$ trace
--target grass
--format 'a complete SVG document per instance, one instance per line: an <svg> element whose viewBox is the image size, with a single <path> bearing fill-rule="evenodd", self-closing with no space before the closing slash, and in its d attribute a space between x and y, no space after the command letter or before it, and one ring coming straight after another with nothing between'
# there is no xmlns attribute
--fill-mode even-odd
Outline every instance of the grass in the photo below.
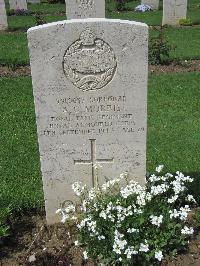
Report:
<svg viewBox="0 0 200 266"><path fill-rule="evenodd" d="M25 64L29 64L29 55L28 50L27 37L25 33L3 33L5 34L0 34L0 64L5 64L12 67L13 66L18 64L21 65Z"/></svg>
<svg viewBox="0 0 200 266"><path fill-rule="evenodd" d="M139 1L130 1L125 5L130 11L118 12L116 9L114 0L109 0L111 1L107 1L106 8L106 18L120 19L133 20L143 22L149 25L161 25L162 19L162 7L158 10L151 12L147 12L143 13L133 12L135 7L141 2ZM65 12L65 4L54 4L43 3L39 4L28 4L28 10L32 13L36 13L43 14L47 22L57 21L66 19ZM20 29L24 31L31 27L35 25L35 21L31 13L29 16L9 16L8 18L9 26L11 30L18 30ZM192 20L194 24L200 24L200 11L199 2L196 0L190 0L188 3L188 11L187 16ZM7 10L9 10L8 3L7 5ZM48 14L48 16L45 15Z"/></svg>
<svg viewBox="0 0 200 266"><path fill-rule="evenodd" d="M166 38L168 39L170 43L176 45L176 48L173 52L172 50L170 55L171 59L173 59L177 60L177 59L181 60L190 59L200 59L199 41L200 39L200 29L198 28L180 28L166 27L164 30ZM152 36L158 33L156 30L150 30L150 36ZM190 40L188 41L185 40Z"/></svg>
<svg viewBox="0 0 200 266"><path fill-rule="evenodd" d="M148 110L148 144L147 165L150 172L155 168L155 165L162 164L166 165L166 170L173 173L179 170L193 177L195 181L190 188L191 192L189 193L193 194L200 205L200 142L199 138L200 126L200 116L199 118L200 108L199 102L200 96L199 84L200 78L200 72L195 73L173 74L154 75L150 79L149 87Z"/></svg>
<svg viewBox="0 0 200 266"><path fill-rule="evenodd" d="M199 106L200 92L199 87L200 73L184 73L182 74L170 74L154 75L150 76L149 84L148 127L148 140L147 169L152 172L157 165L162 163L166 165L166 170L172 172L179 170L188 173L200 174L200 143L199 139L200 125L200 104ZM1 124L0 131L1 148L0 153L0 182L1 186L0 201L0 205L12 205L15 210L39 207L44 204L43 198L38 149L35 122L34 108L30 77L18 78L0 78L0 93L1 103L0 110L1 114L0 121ZM196 187L199 194L199 186Z"/></svg>
<svg viewBox="0 0 200 266"><path fill-rule="evenodd" d="M176 50L171 52L171 58L174 59L184 60L187 59L200 59L199 41L200 37L200 28L175 28L169 27L164 30L169 41L177 46ZM29 64L29 58L28 51L26 34L19 32L17 33L4 33L0 34L0 64L5 64L11 66ZM49 16L45 18L49 23L49 20L56 19L56 17ZM152 35L156 34L156 30L150 30L150 34ZM20 19L24 19L21 16ZM185 41L186 39L191 41Z"/></svg>
<svg viewBox="0 0 200 266"><path fill-rule="evenodd" d="M117 12L115 6L115 4L113 0L109 0L107 4L107 17L111 18L124 19L133 20L146 23L149 25L161 25L162 21L162 13L163 15L162 8L162 3L160 3L160 9L152 12L148 12L142 13L133 12L135 7L141 3L141 1L130 1L125 5L128 11L121 12ZM191 19L194 24L200 24L200 11L199 0L189 0L188 3L188 8L187 17Z"/></svg>
<svg viewBox="0 0 200 266"><path fill-rule="evenodd" d="M66 12L65 4L58 3L54 4L42 3L40 4L28 4L28 10L29 10L36 13L47 14L64 13Z"/></svg>
<svg viewBox="0 0 200 266"><path fill-rule="evenodd" d="M0 141L1 145L0 154L0 182L1 186L0 201L0 207L6 206L11 206L12 209L16 210L33 208L37 208L43 205L43 199L42 186L39 162L39 155L37 141L35 120L33 99L31 87L31 78L18 78L14 79L10 78L2 78L0 81L0 97L1 101L0 110L1 115L0 118Z"/></svg>
<svg viewBox="0 0 200 266"><path fill-rule="evenodd" d="M155 165L163 163L169 171L173 172L177 170L181 170L187 173L192 172L196 172L200 174L200 143L199 139L200 123L200 116L199 118L200 108L199 102L200 94L199 85L200 77L200 73L181 73L177 74L171 73L173 74L152 75L149 81L149 88L148 111L149 115L148 140L148 168L151 172L155 166Z"/></svg>
<svg viewBox="0 0 200 266"><path fill-rule="evenodd" d="M200 37L200 32L199 28L186 27L182 28L175 28L169 27L165 29L166 35L171 43L176 44L177 49L171 53L171 59L179 60L200 59L199 41ZM15 33L0 33L0 64L4 64L12 67L12 66L29 64L29 60L26 36L25 32L19 32ZM127 19L145 22L151 25L157 25L161 23L162 14L162 10L151 12L142 13L130 12L116 12L114 1L112 0L107 1L107 16L111 18L116 18ZM66 17L63 13L65 12L65 4L54 4L43 3L39 4L30 4L28 9L32 12L36 12L43 13L43 20L47 23L66 19ZM9 16L8 21L10 30L14 31L18 30L25 31L29 28L37 24L34 14L27 16ZM189 17L193 16L196 20L200 20L200 13L199 0L190 0L188 3L188 13ZM127 7L134 9L134 7L140 3L140 1L131 1L127 3ZM150 35L156 34L156 30L150 30ZM64 15L58 15L62 13Z"/></svg>
<svg viewBox="0 0 200 266"><path fill-rule="evenodd" d="M25 31L29 29L29 28L37 25L35 20L34 15L29 15L31 16L10 16L8 17L8 21L9 29L12 31L20 30ZM65 15L61 16L57 15L46 15L42 16L45 22L48 23L66 19Z"/></svg>

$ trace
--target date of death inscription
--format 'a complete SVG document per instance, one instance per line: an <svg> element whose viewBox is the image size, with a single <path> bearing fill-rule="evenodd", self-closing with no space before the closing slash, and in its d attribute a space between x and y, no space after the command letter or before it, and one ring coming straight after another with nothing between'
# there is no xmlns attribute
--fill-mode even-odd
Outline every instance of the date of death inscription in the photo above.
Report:
<svg viewBox="0 0 200 266"><path fill-rule="evenodd" d="M96 134L129 133L142 134L145 130L142 125L138 126L136 117L137 115L132 112L130 107L127 107L126 100L127 100L125 95L121 95L117 96L91 97L88 99L78 97L72 98L60 98L56 100L56 103L59 107L60 112L57 112L57 115L53 115L48 117L48 125L43 132L43 135L47 136L66 135L87 135Z"/></svg>

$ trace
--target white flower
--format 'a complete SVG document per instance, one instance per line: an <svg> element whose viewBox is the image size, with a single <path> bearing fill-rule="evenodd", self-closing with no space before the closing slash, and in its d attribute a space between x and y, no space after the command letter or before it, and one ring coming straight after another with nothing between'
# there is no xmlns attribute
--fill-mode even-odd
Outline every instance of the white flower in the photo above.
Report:
<svg viewBox="0 0 200 266"><path fill-rule="evenodd" d="M177 171L176 174L178 175L174 177L179 181L188 182L193 182L193 178L191 178L188 176L185 177L181 172Z"/></svg>
<svg viewBox="0 0 200 266"><path fill-rule="evenodd" d="M149 246L146 242L146 244L142 243L140 245L139 251L144 252L148 252L149 250Z"/></svg>
<svg viewBox="0 0 200 266"><path fill-rule="evenodd" d="M153 182L160 181L160 177L155 175L156 174L152 174L149 178L150 182Z"/></svg>
<svg viewBox="0 0 200 266"><path fill-rule="evenodd" d="M82 229L83 227L87 226L87 222L91 221L92 218L90 217L86 217L86 218L82 220L80 224L77 225L78 229Z"/></svg>
<svg viewBox="0 0 200 266"><path fill-rule="evenodd" d="M178 218L179 217L179 213L175 208L172 212L171 209L169 212L171 220L173 218Z"/></svg>
<svg viewBox="0 0 200 266"><path fill-rule="evenodd" d="M79 245L79 241L75 241L74 243L76 247L77 246Z"/></svg>
<svg viewBox="0 0 200 266"><path fill-rule="evenodd" d="M185 220L187 219L188 214L190 211L189 205L185 205L185 207L181 207L180 210L178 210L174 209L173 211L169 211L170 215L170 218L179 218L179 219L184 221Z"/></svg>
<svg viewBox="0 0 200 266"><path fill-rule="evenodd" d="M162 185L152 186L151 187L151 192L149 192L153 195L157 195L162 194L168 190L169 188L170 187L166 184L160 184Z"/></svg>
<svg viewBox="0 0 200 266"><path fill-rule="evenodd" d="M85 200L84 199L82 203L81 210L84 210L82 211L87 212L87 205L89 202Z"/></svg>
<svg viewBox="0 0 200 266"><path fill-rule="evenodd" d="M151 222L152 224L158 226L159 228L163 220L163 215L157 216L150 215L152 216L150 216Z"/></svg>
<svg viewBox="0 0 200 266"><path fill-rule="evenodd" d="M185 207L181 207L179 213L180 219L182 220L186 220L189 212L191 211L189 207L189 205L185 205Z"/></svg>
<svg viewBox="0 0 200 266"><path fill-rule="evenodd" d="M170 203L174 203L178 198L178 195L174 195L176 196L173 196L167 200L169 204Z"/></svg>
<svg viewBox="0 0 200 266"><path fill-rule="evenodd" d="M94 200L92 199L96 198L96 192L95 188L93 188L89 191L88 196L89 200Z"/></svg>
<svg viewBox="0 0 200 266"><path fill-rule="evenodd" d="M74 182L76 183L72 184L72 188L74 192L77 196L81 196L83 193L86 187L86 185L82 186L82 183L80 182Z"/></svg>
<svg viewBox="0 0 200 266"><path fill-rule="evenodd" d="M103 210L99 213L99 217L103 218L105 221L107 218L107 216L104 210Z"/></svg>
<svg viewBox="0 0 200 266"><path fill-rule="evenodd" d="M61 222L64 223L65 223L67 219L69 219L73 212L74 214L75 210L75 206L72 204L71 204L65 208L61 208L56 211L56 214L61 214L62 216L62 218ZM73 216L70 218L75 220L76 218L77 217Z"/></svg>
<svg viewBox="0 0 200 266"><path fill-rule="evenodd" d="M141 206L145 206L146 204L145 197L146 199L146 193L145 192L141 192L137 197L137 199L136 203Z"/></svg>
<svg viewBox="0 0 200 266"><path fill-rule="evenodd" d="M115 235L114 239L113 250L116 254L121 254L122 252L120 251L124 250L126 245L127 245L127 242L124 238L123 240L124 235L119 233L116 229L115 231Z"/></svg>
<svg viewBox="0 0 200 266"><path fill-rule="evenodd" d="M160 173L163 169L164 167L164 165L158 165L160 166L156 167L156 172Z"/></svg>
<svg viewBox="0 0 200 266"><path fill-rule="evenodd" d="M105 238L105 236L101 235L102 236L98 236L98 240L104 240Z"/></svg>
<svg viewBox="0 0 200 266"><path fill-rule="evenodd" d="M128 177L128 172L125 172L120 174L120 179L123 179Z"/></svg>
<svg viewBox="0 0 200 266"><path fill-rule="evenodd" d="M147 201L151 201L152 197L152 196L148 191L146 194L146 199Z"/></svg>
<svg viewBox="0 0 200 266"><path fill-rule="evenodd" d="M183 226L185 227L181 230L181 234L188 235L190 235L194 233L194 230L191 226L190 228L186 226Z"/></svg>
<svg viewBox="0 0 200 266"><path fill-rule="evenodd" d="M196 201L192 195L188 195L186 198L187 201L196 203Z"/></svg>
<svg viewBox="0 0 200 266"><path fill-rule="evenodd" d="M106 192L107 189L111 188L116 184L120 182L120 178L118 178L116 179L110 180L102 185L101 190L104 192Z"/></svg>
<svg viewBox="0 0 200 266"><path fill-rule="evenodd" d="M89 259L88 258L88 254L87 251L84 251L83 254L85 260Z"/></svg>
<svg viewBox="0 0 200 266"><path fill-rule="evenodd" d="M175 194L179 194L179 193L184 191L186 188L184 185L184 183L180 180L177 179L177 180L172 181L171 184L173 185L173 189L175 193Z"/></svg>
<svg viewBox="0 0 200 266"><path fill-rule="evenodd" d="M130 181L130 184L120 190L120 192L123 198L127 198L129 196L134 194L139 195L142 193L145 193L145 188L144 188L141 186L136 182L132 181L131 183Z"/></svg>
<svg viewBox="0 0 200 266"><path fill-rule="evenodd" d="M130 227L127 231L128 233L132 233L139 232L139 229L131 228Z"/></svg>
<svg viewBox="0 0 200 266"><path fill-rule="evenodd" d="M138 251L135 250L133 246L129 246L125 251L124 254L126 254L128 259L131 259L131 256L134 255L138 254Z"/></svg>
<svg viewBox="0 0 200 266"><path fill-rule="evenodd" d="M155 258L159 261L161 261L163 257L162 251L156 251L155 254Z"/></svg>

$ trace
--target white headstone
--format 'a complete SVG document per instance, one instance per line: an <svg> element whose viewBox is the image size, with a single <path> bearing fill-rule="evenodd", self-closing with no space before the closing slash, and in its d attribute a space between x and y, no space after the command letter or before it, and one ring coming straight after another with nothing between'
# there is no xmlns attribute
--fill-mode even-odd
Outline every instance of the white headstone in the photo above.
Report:
<svg viewBox="0 0 200 266"><path fill-rule="evenodd" d="M163 0L163 16L162 25L167 25L165 24L172 25L178 25L180 19L184 19L186 18L187 10L187 0Z"/></svg>
<svg viewBox="0 0 200 266"><path fill-rule="evenodd" d="M27 3L36 4L38 4L42 1L38 0L27 0Z"/></svg>
<svg viewBox="0 0 200 266"><path fill-rule="evenodd" d="M102 19L83 19L58 22L32 28L28 30L28 35L37 126L45 200L47 219L48 223L58 222L59 218L55 213L63 201L73 199L73 194L71 186L75 181L80 181L90 186L94 185L95 173L94 166L97 162L102 165L100 183L104 183L106 180L118 177L123 172L128 171L130 176L144 185L146 170L146 144L147 110L148 26L142 23L126 21Z"/></svg>
<svg viewBox="0 0 200 266"><path fill-rule="evenodd" d="M159 0L142 0L141 3L144 4L149 5L153 10L157 10L159 7Z"/></svg>
<svg viewBox="0 0 200 266"><path fill-rule="evenodd" d="M65 0L66 4L66 10L67 18L70 19L92 18L105 18L105 0Z"/></svg>
<svg viewBox="0 0 200 266"><path fill-rule="evenodd" d="M26 0L9 0L10 9L17 10L27 10L27 4Z"/></svg>
<svg viewBox="0 0 200 266"><path fill-rule="evenodd" d="M0 31L2 30L6 30L8 27L7 18L5 5L4 0L0 0Z"/></svg>

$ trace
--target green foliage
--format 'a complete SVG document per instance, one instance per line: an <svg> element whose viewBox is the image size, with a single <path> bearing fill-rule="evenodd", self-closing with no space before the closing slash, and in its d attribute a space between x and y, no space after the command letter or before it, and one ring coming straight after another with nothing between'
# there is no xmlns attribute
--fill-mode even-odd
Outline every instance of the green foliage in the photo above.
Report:
<svg viewBox="0 0 200 266"><path fill-rule="evenodd" d="M127 5L127 3L131 2L135 2L131 0L116 0L116 10L120 12L121 11L129 11L133 10L133 6L131 5Z"/></svg>
<svg viewBox="0 0 200 266"><path fill-rule="evenodd" d="M9 208L4 208L0 207L0 240L3 236L4 237L9 235L9 227L10 226L6 225L8 216L12 213L11 212Z"/></svg>
<svg viewBox="0 0 200 266"><path fill-rule="evenodd" d="M37 13L36 12L33 16L35 20L36 26L43 25L41 24L46 24L47 23L44 18L44 15Z"/></svg>
<svg viewBox="0 0 200 266"><path fill-rule="evenodd" d="M97 262L106 265L141 265L146 262L148 266L162 260L163 256L170 255L174 255L179 251L186 247L189 236L195 231L190 225L189 214L191 210L189 206L195 204L195 200L192 195L188 194L187 184L193 182L193 179L178 172L174 175L170 174L160 175L151 174L145 188L128 178L128 173L121 174L119 178L109 181L101 186L97 184L95 188L90 189L77 182L72 187L75 193L80 198L80 203L75 205L70 204L58 210L63 216L62 222L69 221L70 225L72 221L76 221L78 243L87 251L82 253L85 258L89 257L93 259ZM159 166L156 170L159 174L163 166ZM95 166L96 171L99 166Z"/></svg>
<svg viewBox="0 0 200 266"><path fill-rule="evenodd" d="M126 5L126 0L116 0L116 7L117 11L126 11L126 6L125 3Z"/></svg>
<svg viewBox="0 0 200 266"><path fill-rule="evenodd" d="M189 19L180 19L179 21L179 25L186 26L192 26L192 24L193 24L191 19L187 18Z"/></svg>
<svg viewBox="0 0 200 266"><path fill-rule="evenodd" d="M48 0L46 1L50 4L56 4L60 3L65 4L65 0Z"/></svg>
<svg viewBox="0 0 200 266"><path fill-rule="evenodd" d="M8 17L9 16L15 15L15 10L14 9L10 9L6 11Z"/></svg>
<svg viewBox="0 0 200 266"><path fill-rule="evenodd" d="M156 65L163 64L168 64L170 61L170 52L175 49L175 46L171 44L170 44L165 35L163 28L161 26L161 29L155 29L158 31L158 35L156 36L151 37L149 43L149 60L150 64Z"/></svg>

